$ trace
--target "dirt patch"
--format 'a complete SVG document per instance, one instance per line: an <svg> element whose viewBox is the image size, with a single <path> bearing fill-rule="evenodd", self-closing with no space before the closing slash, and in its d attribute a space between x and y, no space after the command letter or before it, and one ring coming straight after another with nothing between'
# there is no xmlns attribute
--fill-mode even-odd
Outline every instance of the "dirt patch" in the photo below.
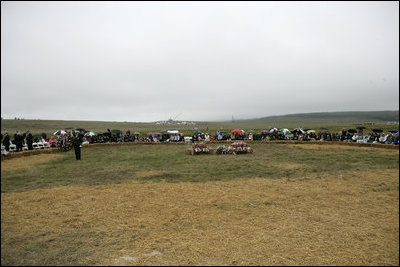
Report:
<svg viewBox="0 0 400 267"><path fill-rule="evenodd" d="M21 169L28 168L35 166L39 164L63 157L65 155L55 154L57 153L54 153L50 154L45 154L31 155L27 157L19 157L1 161L1 170L10 171Z"/></svg>
<svg viewBox="0 0 400 267"><path fill-rule="evenodd" d="M73 186L34 190L29 192L5 193L1 194L1 205L2 252L9 252L17 240L25 240L25 246L32 250L34 241L38 243L40 257L45 258L57 265L67 265L75 256L79 265L286 265L399 265L399 177L398 170L355 172L321 178L310 176L302 180L278 179L250 179L225 182L193 183L129 183L89 187ZM68 258L61 258L69 250ZM56 260L52 255L61 255Z"/></svg>

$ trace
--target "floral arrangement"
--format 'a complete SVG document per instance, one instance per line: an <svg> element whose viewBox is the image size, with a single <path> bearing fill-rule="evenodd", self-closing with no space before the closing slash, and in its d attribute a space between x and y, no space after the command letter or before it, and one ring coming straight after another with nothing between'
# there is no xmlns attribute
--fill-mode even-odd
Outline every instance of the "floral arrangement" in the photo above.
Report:
<svg viewBox="0 0 400 267"><path fill-rule="evenodd" d="M57 140L57 148L61 151L65 152L71 150L73 147L73 139L71 135L69 134L63 134L65 135L60 135Z"/></svg>
<svg viewBox="0 0 400 267"><path fill-rule="evenodd" d="M193 144L191 148L187 148L186 150L186 154L190 155L199 154L210 154L214 151L213 150L212 148L208 148L206 143L202 142L198 143Z"/></svg>
<svg viewBox="0 0 400 267"><path fill-rule="evenodd" d="M239 141L240 142L235 142L230 145L227 150L227 153L230 154L240 154L249 153L253 153L253 148L249 147L245 142Z"/></svg>
<svg viewBox="0 0 400 267"><path fill-rule="evenodd" d="M57 140L55 139L50 139L48 140L50 147L57 147Z"/></svg>
<svg viewBox="0 0 400 267"><path fill-rule="evenodd" d="M227 154L228 152L228 148L227 150L226 146L219 146L216 150L216 154Z"/></svg>

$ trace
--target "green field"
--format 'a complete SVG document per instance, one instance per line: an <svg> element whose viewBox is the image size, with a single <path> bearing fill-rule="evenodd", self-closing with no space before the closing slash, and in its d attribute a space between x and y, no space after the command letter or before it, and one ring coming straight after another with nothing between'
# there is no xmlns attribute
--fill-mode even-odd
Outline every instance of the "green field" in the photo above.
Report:
<svg viewBox="0 0 400 267"><path fill-rule="evenodd" d="M2 265L237 265L387 265L398 266L399 192L399 157L398 146L352 146L344 144L296 144L248 142L255 152L241 155L185 155L187 144L139 144L133 143L88 145L82 148L82 161L75 160L74 151L16 157L1 160L1 230ZM68 127L83 128L99 133L112 129L143 133L177 129L190 136L195 128L208 133L238 128L257 131L271 127L292 129L298 127L318 129L323 126L332 132L356 127L366 121L376 121L375 125L366 125L367 134L372 128L398 129L398 125L388 125L382 118L358 117L321 118L315 113L314 117L288 116L233 122L198 122L194 125L159 125L152 123L43 120L1 120L1 132L30 131L34 134L44 132L50 137L54 131ZM210 143L209 147L216 148L224 143Z"/></svg>
<svg viewBox="0 0 400 267"><path fill-rule="evenodd" d="M249 143L254 149L255 153L238 155L185 155L187 144L149 144L91 145L82 147L82 161L76 161L73 151L12 158L1 161L1 265L100 265L206 265L304 265L383 265L398 266L399 252L399 156L398 147L392 146L386 150L384 146L368 147L342 145L263 143ZM215 149L218 144L208 144Z"/></svg>
<svg viewBox="0 0 400 267"><path fill-rule="evenodd" d="M225 181L260 177L270 179L279 179L283 178L296 179L313 174L323 177L325 175L336 175L351 171L361 171L398 168L398 155L388 154L385 149L361 149L357 147L344 146L333 149L308 149L307 147L282 144L261 144L253 143L249 145L255 149L255 153L237 156L229 155L199 155L189 156L184 153L186 147L191 146L180 144L135 145L101 146L85 146L82 151L82 161L76 161L73 150L65 153L60 153L61 157L37 167L15 171L2 171L1 188L2 192L23 191L47 187L74 185L96 185L120 183L129 181L154 182L164 181L169 182L196 182ZM217 148L219 144L209 144L210 147ZM286 168L287 165L297 166L294 168ZM144 172L150 175L141 176Z"/></svg>

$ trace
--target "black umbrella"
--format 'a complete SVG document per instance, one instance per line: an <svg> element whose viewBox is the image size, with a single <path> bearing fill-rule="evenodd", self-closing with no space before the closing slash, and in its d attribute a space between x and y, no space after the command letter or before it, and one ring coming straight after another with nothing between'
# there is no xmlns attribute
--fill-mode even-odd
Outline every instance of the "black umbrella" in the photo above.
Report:
<svg viewBox="0 0 400 267"><path fill-rule="evenodd" d="M78 128L75 130L82 132L86 132L88 131L82 128Z"/></svg>
<svg viewBox="0 0 400 267"><path fill-rule="evenodd" d="M296 128L291 132L299 134L303 134L304 132L304 130L300 128Z"/></svg>
<svg viewBox="0 0 400 267"><path fill-rule="evenodd" d="M357 130L353 129L349 129L348 132L351 133L357 133Z"/></svg>
<svg viewBox="0 0 400 267"><path fill-rule="evenodd" d="M305 131L311 130L313 128L304 128L306 129L302 129Z"/></svg>
<svg viewBox="0 0 400 267"><path fill-rule="evenodd" d="M367 128L363 126L359 126L355 128L358 128L356 129L362 130Z"/></svg>
<svg viewBox="0 0 400 267"><path fill-rule="evenodd" d="M391 129L389 130L388 131L388 132L395 133L396 133L399 131L395 129Z"/></svg>
<svg viewBox="0 0 400 267"><path fill-rule="evenodd" d="M373 132L383 132L383 130L381 129L372 129Z"/></svg>

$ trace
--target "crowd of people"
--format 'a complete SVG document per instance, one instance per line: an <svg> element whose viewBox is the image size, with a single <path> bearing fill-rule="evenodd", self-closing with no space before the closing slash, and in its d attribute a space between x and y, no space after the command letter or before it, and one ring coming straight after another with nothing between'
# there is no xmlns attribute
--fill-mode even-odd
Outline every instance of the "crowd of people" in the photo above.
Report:
<svg viewBox="0 0 400 267"><path fill-rule="evenodd" d="M347 142L370 143L393 144L399 144L399 132L395 133L389 132L390 133L378 132L370 132L368 133L348 131L345 128L340 131L332 133L328 131L321 131L317 132L312 130L307 132L308 131L293 131L289 133L278 131L269 132L261 133L250 133L238 134L234 136L234 139L245 140L283 140L306 141L340 141ZM230 137L222 137L222 141L223 140Z"/></svg>
<svg viewBox="0 0 400 267"><path fill-rule="evenodd" d="M95 143L126 142L183 142L189 140L192 142L202 141L206 142L211 141L227 141L242 140L257 141L280 140L309 141L335 141L364 143L399 144L399 132L395 130L386 133L381 130L365 132L366 130L355 131L354 129L343 129L334 133L327 130L316 131L297 128L291 131L284 129L278 130L276 127L271 129L259 132L249 131L236 132L218 131L215 134L203 133L197 130L191 135L187 136L177 131L173 133L166 132L156 133L148 133L143 135L138 132L132 133L128 130L125 134L121 131L113 132L109 130L101 134L89 134L80 132L82 140L81 142L90 144ZM10 145L15 145L15 151L34 150L33 142L52 143L46 147L56 147L56 139L48 138L45 133L32 135L29 130L21 134L18 130L14 135L12 140L8 132L1 133L2 150L10 152ZM69 135L75 137L75 131L70 131Z"/></svg>
<svg viewBox="0 0 400 267"><path fill-rule="evenodd" d="M119 142L182 142L184 137L182 133L175 134L163 133L149 133L146 135L141 135L137 133L131 135L128 131L126 134L118 133L115 134L111 133L105 133L91 136L87 136L86 139L89 143L98 143Z"/></svg>
<svg viewBox="0 0 400 267"><path fill-rule="evenodd" d="M48 138L47 140L47 135L44 133L40 134L32 135L28 129L27 131L22 134L18 131L15 132L12 139L7 131L1 134L1 139L2 151L3 153L3 148L4 146L4 151L9 152L11 146L15 146L15 151L17 152L25 150L34 150L34 146L33 146L36 142L45 143L49 144L49 147L55 147L55 142L51 142ZM49 142L49 140L51 144L50 146Z"/></svg>
<svg viewBox="0 0 400 267"><path fill-rule="evenodd" d="M292 131L282 131L275 128L268 131L264 131L257 133L253 131L234 133L223 131L218 131L214 134L204 133L197 131L189 136L179 132L171 134L167 132L157 133L148 133L144 135L137 132L132 134L128 130L124 135L122 132L116 133L112 133L109 131L99 135L87 136L85 140L89 143L127 142L183 142L189 138L192 142L202 141L206 142L211 141L225 141L244 140L257 141L280 140L309 141L340 141L347 142L370 143L393 144L399 144L399 132L394 132L372 131L367 133L363 131L355 131L343 129L333 133L327 130L316 131L312 130L305 131L299 128Z"/></svg>

